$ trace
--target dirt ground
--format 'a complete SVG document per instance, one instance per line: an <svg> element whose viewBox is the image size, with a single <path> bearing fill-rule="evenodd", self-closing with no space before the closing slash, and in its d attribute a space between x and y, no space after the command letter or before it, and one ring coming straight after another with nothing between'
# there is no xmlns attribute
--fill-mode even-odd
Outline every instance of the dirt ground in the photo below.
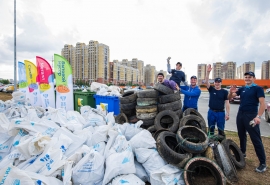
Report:
<svg viewBox="0 0 270 185"><path fill-rule="evenodd" d="M253 146L249 137L248 138L247 145L247 149L246 156L247 154L246 161L246 166L244 169L240 170L237 171L238 178L238 182L233 184L238 185L270 185L270 138L268 137L264 137L262 138L265 149L265 151L267 158L267 166L269 167L266 172L262 173L262 174L255 172L255 168L258 166L259 162L254 150ZM231 139L237 143L239 146L239 141L238 136L236 132L226 132L227 139ZM0 92L0 100L6 101L12 98L11 94L8 93L4 93Z"/></svg>

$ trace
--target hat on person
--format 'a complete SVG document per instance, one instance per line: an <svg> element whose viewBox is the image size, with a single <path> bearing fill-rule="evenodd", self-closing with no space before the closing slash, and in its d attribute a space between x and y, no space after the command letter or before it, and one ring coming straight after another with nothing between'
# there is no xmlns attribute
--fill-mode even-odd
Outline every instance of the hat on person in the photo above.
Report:
<svg viewBox="0 0 270 185"><path fill-rule="evenodd" d="M176 65L180 64L178 65L182 66L182 63L181 62L177 62Z"/></svg>
<svg viewBox="0 0 270 185"><path fill-rule="evenodd" d="M221 83L222 81L222 79L220 78L215 78L215 80L213 81Z"/></svg>
<svg viewBox="0 0 270 185"><path fill-rule="evenodd" d="M191 79L194 78L192 79L197 79L197 78L195 75L191 76L190 80Z"/></svg>
<svg viewBox="0 0 270 185"><path fill-rule="evenodd" d="M164 78L164 74L162 73L158 73L158 75L156 76L162 75Z"/></svg>
<svg viewBox="0 0 270 185"><path fill-rule="evenodd" d="M254 72L250 71L247 72L246 73L245 71L244 76L249 75L255 77L255 76Z"/></svg>

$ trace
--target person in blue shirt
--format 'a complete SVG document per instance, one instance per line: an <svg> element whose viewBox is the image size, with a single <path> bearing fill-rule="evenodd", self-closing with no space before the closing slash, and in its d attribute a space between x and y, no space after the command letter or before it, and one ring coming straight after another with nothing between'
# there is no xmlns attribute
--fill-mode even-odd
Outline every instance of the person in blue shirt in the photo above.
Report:
<svg viewBox="0 0 270 185"><path fill-rule="evenodd" d="M266 157L264 147L261 138L260 127L261 117L264 112L265 106L265 95L263 89L255 84L255 76L254 72L249 71L249 72L244 73L245 86L238 89L236 85L231 86L229 95L228 96L229 99L240 95L240 104L236 120L237 129L240 142L240 148L245 157L246 148L247 136L246 132L248 132L254 147L257 156L261 164L254 170L261 173L265 171L267 167L266 164ZM258 109L259 106L259 111Z"/></svg>
<svg viewBox="0 0 270 185"><path fill-rule="evenodd" d="M206 71L205 81L207 88L209 92L209 108L207 117L208 121L209 134L214 136L215 129L215 125L217 125L218 130L218 134L222 136L225 136L224 130L225 128L225 121L229 120L230 104L229 105L228 95L228 91L221 88L222 80L221 78L215 78L214 83L214 87L210 85L209 80L209 75L212 69L210 63L207 67L207 73ZM225 111L225 107L226 109L226 114Z"/></svg>
<svg viewBox="0 0 270 185"><path fill-rule="evenodd" d="M170 61L171 57L168 57L167 62L167 70L170 75L171 73L171 76L169 80L174 80L172 81L176 82L176 83L179 87L181 82L182 82L186 85L187 85L185 79L185 73L181 70L182 66L182 63L178 62L176 63L176 67L175 69L171 69Z"/></svg>
<svg viewBox="0 0 270 185"><path fill-rule="evenodd" d="M199 87L197 85L197 77L195 76L191 76L190 81L190 86L184 85L186 86L180 86L180 89L177 85L177 90L180 90L181 88L181 92L184 94L184 98L182 110L183 112L188 108L193 108L197 110L198 110L198 100L201 93L201 91Z"/></svg>

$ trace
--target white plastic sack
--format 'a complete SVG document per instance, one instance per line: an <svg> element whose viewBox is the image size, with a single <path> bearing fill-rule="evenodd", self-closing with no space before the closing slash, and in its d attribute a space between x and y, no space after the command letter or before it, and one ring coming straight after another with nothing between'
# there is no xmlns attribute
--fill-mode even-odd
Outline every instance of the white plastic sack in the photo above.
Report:
<svg viewBox="0 0 270 185"><path fill-rule="evenodd" d="M17 150L15 150L9 154L5 157L3 159L0 163L0 169L2 169L9 165L9 164L13 164L14 160L19 158L21 157L21 153Z"/></svg>
<svg viewBox="0 0 270 185"><path fill-rule="evenodd" d="M9 119L8 119L4 113L0 113L0 133L7 133L8 131L8 130L10 123Z"/></svg>
<svg viewBox="0 0 270 185"><path fill-rule="evenodd" d="M0 101L0 112L2 112L6 110L7 109L6 106L5 102L1 100Z"/></svg>
<svg viewBox="0 0 270 185"><path fill-rule="evenodd" d="M139 123L138 121L138 125L137 123L135 124L123 123L125 124L117 124L117 125L121 131L121 133L125 136L128 141L134 136L143 130L145 130L139 127L141 121L142 123L141 119Z"/></svg>
<svg viewBox="0 0 270 185"><path fill-rule="evenodd" d="M109 126L107 125L104 125L100 126L96 127L96 128L93 134L92 133L92 137L88 139L86 143L89 147L97 144L98 143L103 142L103 141L107 142L107 135L109 130Z"/></svg>
<svg viewBox="0 0 270 185"><path fill-rule="evenodd" d="M123 175L116 177L113 179L111 184L114 185L124 185L122 184L129 185L145 185L145 182L144 182L139 178L135 175L133 174L129 174L127 175Z"/></svg>
<svg viewBox="0 0 270 185"><path fill-rule="evenodd" d="M84 185L95 184L101 181L102 181L104 174L104 164L105 158L99 153L93 150L92 151L81 159L76 165L73 169L73 172L72 177L74 185Z"/></svg>
<svg viewBox="0 0 270 185"><path fill-rule="evenodd" d="M65 134L61 134L58 136L54 136L51 138L56 140L55 142L55 146L54 144L53 148L61 149L64 155L65 153L73 141L73 140L66 135Z"/></svg>
<svg viewBox="0 0 270 185"><path fill-rule="evenodd" d="M108 90L108 86L105 84L100 83L96 82L92 82L90 86L90 91L97 92L100 88L104 88L104 89Z"/></svg>
<svg viewBox="0 0 270 185"><path fill-rule="evenodd" d="M73 161L66 161L64 166L63 173L63 185L72 185L71 179L72 173L72 167L74 163Z"/></svg>
<svg viewBox="0 0 270 185"><path fill-rule="evenodd" d="M62 108L60 109L56 109L49 107L48 106L48 111L46 113L46 118L50 120L52 120L61 126L64 126L67 122L66 114L66 110Z"/></svg>
<svg viewBox="0 0 270 185"><path fill-rule="evenodd" d="M131 144L132 148L133 151L138 148L156 148L156 142L149 131L144 129L142 130L137 134L133 137L132 137L130 141L130 146Z"/></svg>
<svg viewBox="0 0 270 185"><path fill-rule="evenodd" d="M102 155L104 155L105 148L106 146L105 142L101 142L99 143L98 143L94 145L91 147L90 148L98 152Z"/></svg>
<svg viewBox="0 0 270 185"><path fill-rule="evenodd" d="M182 175L183 171L180 169L172 165L168 164L155 171L151 174L150 179L151 184L168 185L185 185L184 179L183 179Z"/></svg>
<svg viewBox="0 0 270 185"><path fill-rule="evenodd" d="M118 135L115 140L115 142L111 149L110 148L108 156L106 159L106 167L104 179L103 181L103 185L104 185L108 183L115 177L119 175L126 174L134 173L137 171L136 170L134 162L134 156L133 154L130 146L123 135Z"/></svg>
<svg viewBox="0 0 270 185"><path fill-rule="evenodd" d="M75 164L76 164L86 155L91 152L91 148L87 147L89 146L84 145L81 147L67 159L67 161L71 161Z"/></svg>
<svg viewBox="0 0 270 185"><path fill-rule="evenodd" d="M14 98L12 98L15 103L24 104L26 99L26 94L22 92L18 91L16 91L12 93L12 97Z"/></svg>
<svg viewBox="0 0 270 185"><path fill-rule="evenodd" d="M100 111L96 109L93 109L91 108L87 110L86 106L83 110L82 116L85 118L86 122L86 124L82 127L85 128L89 126L97 126L106 125L106 118L104 114Z"/></svg>
<svg viewBox="0 0 270 185"><path fill-rule="evenodd" d="M63 185L63 182L54 177L45 176L43 175L32 172L27 172L28 176L35 182L35 185Z"/></svg>
<svg viewBox="0 0 270 185"><path fill-rule="evenodd" d="M19 184L26 185L35 185L34 181L30 178L26 172L21 170L16 167L10 165L6 167L1 169L0 172L0 184L3 185L21 185Z"/></svg>
<svg viewBox="0 0 270 185"><path fill-rule="evenodd" d="M146 182L150 180L150 179L145 170L143 166L138 162L136 161L138 160L134 160L136 171L135 175L141 179L142 181Z"/></svg>
<svg viewBox="0 0 270 185"><path fill-rule="evenodd" d="M85 119L84 119L80 113L76 111L68 111L66 117L67 115L67 120L70 122L75 123L79 123L83 125L87 124L86 123Z"/></svg>
<svg viewBox="0 0 270 185"><path fill-rule="evenodd" d="M148 175L150 177L151 174L157 170L161 168L167 164L161 157L157 151L156 149L138 148L139 149L135 149L135 154L138 162L142 164Z"/></svg>
<svg viewBox="0 0 270 185"><path fill-rule="evenodd" d="M117 136L118 136L118 132L112 128L112 130L111 128L108 132L108 136L109 138L105 148L104 154L105 156L105 158L107 158L109 154L109 151L113 145Z"/></svg>

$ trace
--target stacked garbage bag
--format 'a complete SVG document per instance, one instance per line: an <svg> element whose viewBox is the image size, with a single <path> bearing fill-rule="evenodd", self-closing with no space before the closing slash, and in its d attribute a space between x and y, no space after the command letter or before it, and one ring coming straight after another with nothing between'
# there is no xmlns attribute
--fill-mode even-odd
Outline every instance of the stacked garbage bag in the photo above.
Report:
<svg viewBox="0 0 270 185"><path fill-rule="evenodd" d="M139 121L133 124L125 122L118 124L113 116L113 112L105 113L98 106L95 110L89 106L82 106L81 113L74 111L67 111L63 109L56 109L50 108L46 111L39 107L34 107L25 103L25 95L19 92L15 92L12 97L19 97L18 100L13 99L5 102L0 101L0 171L0 180L1 184L40 185L105 185L135 184L142 185L148 183L155 185L175 184L180 185L185 184L182 176L183 170L174 165L170 164L160 156L155 140L147 129L140 128L143 122Z"/></svg>

